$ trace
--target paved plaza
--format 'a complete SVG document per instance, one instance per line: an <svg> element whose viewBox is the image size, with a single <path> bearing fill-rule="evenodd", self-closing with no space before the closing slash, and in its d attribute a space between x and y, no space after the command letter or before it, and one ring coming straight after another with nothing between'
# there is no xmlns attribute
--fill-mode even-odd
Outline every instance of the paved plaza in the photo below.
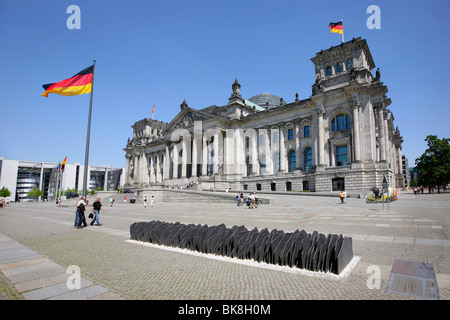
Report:
<svg viewBox="0 0 450 320"><path fill-rule="evenodd" d="M272 199L270 203L251 210L236 206L233 200L228 203L156 202L154 207L138 202L133 204L116 201L113 207L109 207L107 197L101 198L106 212L99 215L102 226L89 226L83 229L74 228L75 200L66 201L59 207L52 203L14 203L0 211L0 299L9 300L17 299L36 300L50 299L165 300L321 300L325 299L372 300L450 299L450 193L417 195L401 192L398 200L389 205L367 204L363 198L348 198L345 205L336 197L266 194L260 196ZM134 222L151 220L212 225L224 224L228 227L244 225L249 230L255 227L282 230L290 233L297 229L312 232L340 234L353 238L354 264L341 276L297 270L286 267L281 268L232 259L222 259L184 251L145 245L130 241L129 227ZM389 285L395 260L425 263L433 267L437 287L427 288L429 296L417 297L405 288L395 293ZM70 287L78 283L78 288Z"/></svg>

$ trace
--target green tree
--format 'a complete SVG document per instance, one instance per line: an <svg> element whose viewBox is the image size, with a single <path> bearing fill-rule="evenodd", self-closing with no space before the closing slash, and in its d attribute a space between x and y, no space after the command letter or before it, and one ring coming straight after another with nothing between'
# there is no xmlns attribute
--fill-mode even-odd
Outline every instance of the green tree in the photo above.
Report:
<svg viewBox="0 0 450 320"><path fill-rule="evenodd" d="M30 197L36 197L43 196L43 191L39 189L38 189L35 187L34 186L32 190L28 192L27 196Z"/></svg>
<svg viewBox="0 0 450 320"><path fill-rule="evenodd" d="M0 190L0 197L8 197L12 194L11 193L8 188L4 187L1 189Z"/></svg>
<svg viewBox="0 0 450 320"><path fill-rule="evenodd" d="M428 135L425 140L428 145L428 147L421 157L417 158L415 161L418 171L421 175L423 183L432 186L437 186L439 194L440 186L447 185L450 181L450 139L446 138L438 139L436 135Z"/></svg>

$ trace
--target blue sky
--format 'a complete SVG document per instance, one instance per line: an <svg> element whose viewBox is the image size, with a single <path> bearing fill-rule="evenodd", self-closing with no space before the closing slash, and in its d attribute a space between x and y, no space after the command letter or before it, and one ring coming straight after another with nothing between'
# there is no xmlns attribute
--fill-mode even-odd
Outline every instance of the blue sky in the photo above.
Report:
<svg viewBox="0 0 450 320"><path fill-rule="evenodd" d="M376 65L381 70L381 79L389 90L387 96L392 99L391 110L404 139L403 150L412 165L426 148L425 137L430 134L449 138L448 60L450 45L447 22L450 2L446 0L414 1L343 0L339 1L261 0L156 0L111 1L50 0L44 1L0 0L0 39L2 48L0 52L0 158L57 162L68 156L68 163L84 163L89 95L67 97L50 94L48 98L42 97L42 84L56 82L70 77L96 62L89 164L125 166L124 148L128 138L132 136L132 124L144 118L151 118L151 108L155 102L155 119L169 122L180 110L180 105L185 98L190 107L199 109L213 105L225 105L232 92L231 85L238 78L244 99L267 91L291 103L298 91L300 99L310 98L314 75L314 66L310 60L319 51L341 43L341 35L329 33L328 23L343 19L346 41L358 36L366 39ZM381 29L370 30L365 23L371 14L366 13L368 6L375 4L381 9ZM67 29L66 22L70 15L66 11L71 4L81 8L81 29Z"/></svg>

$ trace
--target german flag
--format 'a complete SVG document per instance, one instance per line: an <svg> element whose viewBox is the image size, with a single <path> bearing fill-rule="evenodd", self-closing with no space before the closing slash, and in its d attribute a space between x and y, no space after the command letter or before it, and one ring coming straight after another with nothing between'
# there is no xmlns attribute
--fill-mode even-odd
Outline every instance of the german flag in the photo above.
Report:
<svg viewBox="0 0 450 320"><path fill-rule="evenodd" d="M47 98L49 93L55 93L59 95L69 96L85 94L90 93L92 88L93 76L94 64L70 78L56 83L52 83L43 85L45 92L41 95Z"/></svg>
<svg viewBox="0 0 450 320"><path fill-rule="evenodd" d="M331 23L329 24L330 32L332 33L336 33L343 34L343 21L335 23Z"/></svg>
<svg viewBox="0 0 450 320"><path fill-rule="evenodd" d="M64 171L67 160L67 155L61 164L61 171Z"/></svg>

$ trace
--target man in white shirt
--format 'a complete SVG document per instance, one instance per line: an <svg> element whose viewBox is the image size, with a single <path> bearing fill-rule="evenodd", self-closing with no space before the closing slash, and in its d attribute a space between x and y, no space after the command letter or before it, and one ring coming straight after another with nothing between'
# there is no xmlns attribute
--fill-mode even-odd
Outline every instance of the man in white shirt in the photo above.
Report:
<svg viewBox="0 0 450 320"><path fill-rule="evenodd" d="M83 222L85 228L87 225L85 218L84 211L85 211L85 207L87 204L85 195L77 202L76 209L77 207L75 220L74 225L74 227L78 228L82 228L81 225Z"/></svg>

